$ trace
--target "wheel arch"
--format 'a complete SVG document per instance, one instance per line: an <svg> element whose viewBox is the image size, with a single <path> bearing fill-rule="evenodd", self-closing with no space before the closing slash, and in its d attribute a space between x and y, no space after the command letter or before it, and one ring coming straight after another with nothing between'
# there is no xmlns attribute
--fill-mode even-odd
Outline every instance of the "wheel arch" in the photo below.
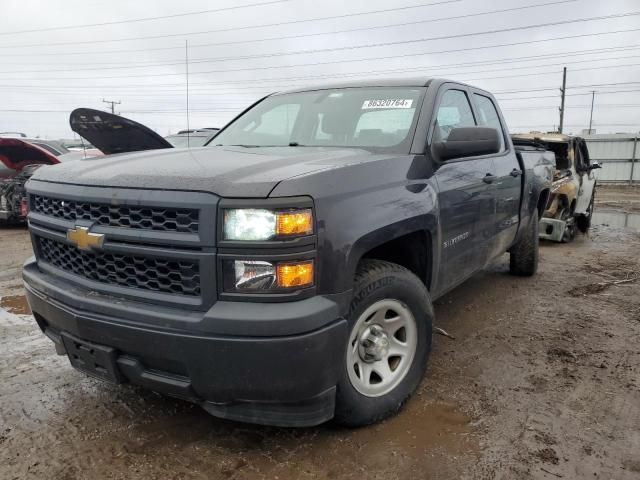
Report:
<svg viewBox="0 0 640 480"><path fill-rule="evenodd" d="M542 190L539 195L537 203L538 218L541 219L545 210L549 207L550 193L550 189L547 188Z"/></svg>
<svg viewBox="0 0 640 480"><path fill-rule="evenodd" d="M388 261L402 266L413 272L425 285L430 291L434 277L434 269L437 264L436 251L434 244L437 232L435 219L430 215L424 215L385 226L363 236L355 242L350 252L348 262L350 278L354 278L358 265L363 259L368 258Z"/></svg>

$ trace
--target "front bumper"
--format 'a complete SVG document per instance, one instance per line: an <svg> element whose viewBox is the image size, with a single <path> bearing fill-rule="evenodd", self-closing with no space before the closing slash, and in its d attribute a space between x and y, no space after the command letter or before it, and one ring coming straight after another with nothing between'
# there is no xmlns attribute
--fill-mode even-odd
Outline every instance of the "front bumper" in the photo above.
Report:
<svg viewBox="0 0 640 480"><path fill-rule="evenodd" d="M540 221L539 232L539 238L542 239L557 242L562 242L563 237L567 226L567 222L563 220L556 219L543 217Z"/></svg>
<svg viewBox="0 0 640 480"><path fill-rule="evenodd" d="M342 365L347 334L346 320L340 318L337 303L320 296L294 302L265 304L238 302L218 302L207 312L186 311L98 295L66 283L40 270L33 260L26 263L23 273L28 301L41 329L54 342L59 353L66 353L62 337L68 335L86 342L113 348L119 378L166 394L199 403L213 415L240 421L281 426L309 426L319 424L333 418L335 389Z"/></svg>

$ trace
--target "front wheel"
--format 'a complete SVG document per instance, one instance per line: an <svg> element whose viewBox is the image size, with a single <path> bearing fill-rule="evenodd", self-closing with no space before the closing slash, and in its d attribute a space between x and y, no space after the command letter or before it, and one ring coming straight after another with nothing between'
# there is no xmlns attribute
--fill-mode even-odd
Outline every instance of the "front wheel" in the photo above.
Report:
<svg viewBox="0 0 640 480"><path fill-rule="evenodd" d="M421 280L408 270L396 264L377 260L363 260L356 273L354 296L348 317L350 332L346 347L342 377L338 384L336 402L336 421L346 426L361 426L379 421L397 412L417 387L424 375L431 346L433 311L429 294Z"/></svg>

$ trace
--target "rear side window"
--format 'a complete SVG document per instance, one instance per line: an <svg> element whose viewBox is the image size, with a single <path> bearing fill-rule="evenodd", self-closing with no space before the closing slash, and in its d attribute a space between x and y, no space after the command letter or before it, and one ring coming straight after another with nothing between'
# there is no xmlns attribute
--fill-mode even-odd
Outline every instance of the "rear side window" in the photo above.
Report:
<svg viewBox="0 0 640 480"><path fill-rule="evenodd" d="M443 95L437 111L436 131L437 141L446 141L451 131L455 128L476 126L476 124L469 101L465 92L460 90L448 90Z"/></svg>
<svg viewBox="0 0 640 480"><path fill-rule="evenodd" d="M504 151L505 147L504 134L502 126L496 107L490 98L479 94L474 94L475 99L478 112L478 122L480 125L497 129L499 133L500 143L500 151Z"/></svg>

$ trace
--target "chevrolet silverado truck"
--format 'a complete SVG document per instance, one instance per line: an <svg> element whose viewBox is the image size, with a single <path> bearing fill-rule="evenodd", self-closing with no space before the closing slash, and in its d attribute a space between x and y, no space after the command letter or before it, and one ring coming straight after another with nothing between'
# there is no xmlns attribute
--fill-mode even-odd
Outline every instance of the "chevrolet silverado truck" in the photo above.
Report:
<svg viewBox="0 0 640 480"><path fill-rule="evenodd" d="M508 251L512 275L533 276L538 264L538 223L548 199L553 171L553 155L535 146L514 147L496 101L490 93L468 85L440 79L387 80L377 80L275 93L257 102L224 127L207 148L142 151L81 160L37 171L28 184L29 226L35 254L23 267L27 298L39 327L74 367L97 378L115 383L129 382L201 405L211 414L233 420L281 426L311 426L331 419L353 427L376 422L398 411L423 379L432 342L433 302ZM101 122L94 122L92 143L100 149ZM106 125L104 140L110 142L111 129Z"/></svg>

